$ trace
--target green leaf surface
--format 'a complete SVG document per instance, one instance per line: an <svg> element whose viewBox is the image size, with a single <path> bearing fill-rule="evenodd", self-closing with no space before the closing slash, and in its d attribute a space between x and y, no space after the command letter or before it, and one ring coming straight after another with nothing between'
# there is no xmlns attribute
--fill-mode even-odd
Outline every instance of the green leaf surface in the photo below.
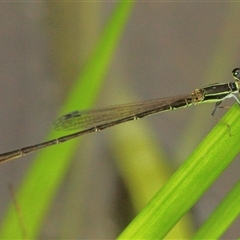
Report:
<svg viewBox="0 0 240 240"><path fill-rule="evenodd" d="M21 206L21 212L24 219L25 228L27 229L27 237L32 239L36 237L40 230L43 219L46 214L57 191L60 186L63 179L68 170L71 159L76 149L79 145L79 140L65 143L64 146L57 146L40 151L25 177L16 196L19 206ZM60 112L60 115L69 112L69 109L83 109L92 106L100 90L113 55L123 32L125 24L128 19L131 10L133 6L133 1L129 2L119 2L116 7L104 30L97 46L91 58L70 92ZM1 227L0 234L0 239L19 239L23 238L16 211L13 205L10 205ZM56 138L56 131L51 131L47 139Z"/></svg>
<svg viewBox="0 0 240 240"><path fill-rule="evenodd" d="M223 233L227 230L236 218L239 217L240 213L240 180L232 189L219 205L215 210L204 223L193 237L192 239L219 239Z"/></svg>
<svg viewBox="0 0 240 240"><path fill-rule="evenodd" d="M172 228L191 208L211 185L227 167L239 152L240 148L239 142L240 140L240 135L236 133L240 132L240 123L238 120L240 116L239 106L236 103L231 109L209 134L175 173L166 184L151 200L146 206L119 236L118 239L163 239Z"/></svg>
<svg viewBox="0 0 240 240"><path fill-rule="evenodd" d="M139 213L151 199L168 180L173 173L174 169L161 146L156 139L156 134L147 123L147 121L142 121L138 121L130 122L124 126L120 126L116 127L108 142L111 146L118 170L124 182L125 187L128 189L128 192L135 214ZM175 227L171 230L166 238L169 239L187 239L193 234L193 222L189 213L187 216L181 219ZM118 84L118 92L110 95L110 98L117 102L120 102L122 97L125 101L136 102L134 93L121 82L121 88Z"/></svg>

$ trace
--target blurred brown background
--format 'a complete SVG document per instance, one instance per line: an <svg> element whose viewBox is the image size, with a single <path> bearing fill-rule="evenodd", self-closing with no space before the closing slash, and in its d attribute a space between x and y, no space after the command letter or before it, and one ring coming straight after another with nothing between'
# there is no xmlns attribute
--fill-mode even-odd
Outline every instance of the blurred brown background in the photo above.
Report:
<svg viewBox="0 0 240 240"><path fill-rule="evenodd" d="M56 118L59 108L76 77L84 66L115 4L110 2L49 3L45 2L33 3L6 3L0 3L0 111L1 115L0 126L0 151L4 152L42 141L52 122ZM240 26L239 21L240 3L220 2L137 2L106 79L105 87L96 106L116 104L109 96L118 90L117 86L123 84L133 91L140 100L144 100L187 93L208 83L232 81L231 72L233 68L240 67ZM74 171L77 161L73 165L46 219L40 238L59 238L65 211L58 211L67 204L66 195L72 194L76 204L81 200L86 208L79 210L72 209L70 218L67 223L70 227L65 235L71 238L114 238L132 218L131 212L126 214L131 207L122 183L110 154L108 135L114 135L114 128L86 137L78 154L90 160L84 171L87 181L80 184ZM217 122L210 116L214 106L210 104L158 115L141 121L148 121L166 154L176 167L186 158ZM200 225L235 182L239 180L239 172L240 166L238 157L192 210L193 217L196 227ZM34 155L33 154L0 166L0 192L0 216L2 216L10 200L7 184L12 183L16 189ZM222 238L239 238L239 219L232 226ZM84 189L91 189L86 196L79 196L77 185ZM183 143L179 141L185 134L192 137ZM90 149L87 144L90 140L94 147ZM175 152L180 149L181 154L176 157ZM218 112L217 118L223 114L224 110Z"/></svg>

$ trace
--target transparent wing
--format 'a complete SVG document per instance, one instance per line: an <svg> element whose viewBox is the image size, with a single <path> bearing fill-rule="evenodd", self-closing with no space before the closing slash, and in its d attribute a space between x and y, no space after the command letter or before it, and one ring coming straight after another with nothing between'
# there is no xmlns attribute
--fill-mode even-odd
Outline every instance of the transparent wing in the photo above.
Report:
<svg viewBox="0 0 240 240"><path fill-rule="evenodd" d="M183 107L191 104L192 96L190 95L179 95L179 96L163 98L159 99L151 100L135 103L131 103L112 106L107 107L98 109L93 109L78 111L74 111L64 115L60 117L53 123L56 130L72 130L83 129L97 126L101 124L112 122L123 119L127 118L136 117L136 118L141 117L160 112L172 110L172 108Z"/></svg>

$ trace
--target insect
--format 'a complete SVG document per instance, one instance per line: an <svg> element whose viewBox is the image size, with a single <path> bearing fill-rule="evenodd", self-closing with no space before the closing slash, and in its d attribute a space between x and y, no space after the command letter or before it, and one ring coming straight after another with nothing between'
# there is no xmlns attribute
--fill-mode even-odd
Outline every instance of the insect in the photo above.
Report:
<svg viewBox="0 0 240 240"><path fill-rule="evenodd" d="M218 83L211 84L201 88L196 89L190 94L182 95L151 100L135 103L126 104L111 106L105 108L76 111L63 115L54 122L55 128L58 130L74 130L81 129L78 132L40 143L5 153L0 154L0 163L14 159L47 147L67 141L88 133L96 132L115 125L129 121L138 119L150 115L163 112L199 104L215 102L215 107L212 113L213 116L224 99L233 97L238 103L240 106L240 102L235 94L239 94L240 88L240 68L236 68L231 72L236 82Z"/></svg>

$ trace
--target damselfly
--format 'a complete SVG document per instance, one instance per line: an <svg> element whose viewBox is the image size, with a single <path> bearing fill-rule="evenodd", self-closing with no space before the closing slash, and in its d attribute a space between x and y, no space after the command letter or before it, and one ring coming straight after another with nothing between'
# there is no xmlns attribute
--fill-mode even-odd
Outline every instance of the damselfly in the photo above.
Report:
<svg viewBox="0 0 240 240"><path fill-rule="evenodd" d="M150 115L166 111L168 111L203 103L216 102L215 107L212 113L213 116L224 99L233 97L238 103L240 106L240 102L235 94L239 94L240 88L240 68L236 68L231 72L236 81L235 82L219 83L211 84L201 88L196 89L190 94L182 95L135 103L125 104L107 107L102 109L77 111L69 113L57 119L54 123L56 130L72 130L81 129L80 131L51 140L34 145L29 146L16 150L1 154L0 155L0 163L17 158L40 149L64 142L88 133L96 132L115 125L129 121L138 119Z"/></svg>

